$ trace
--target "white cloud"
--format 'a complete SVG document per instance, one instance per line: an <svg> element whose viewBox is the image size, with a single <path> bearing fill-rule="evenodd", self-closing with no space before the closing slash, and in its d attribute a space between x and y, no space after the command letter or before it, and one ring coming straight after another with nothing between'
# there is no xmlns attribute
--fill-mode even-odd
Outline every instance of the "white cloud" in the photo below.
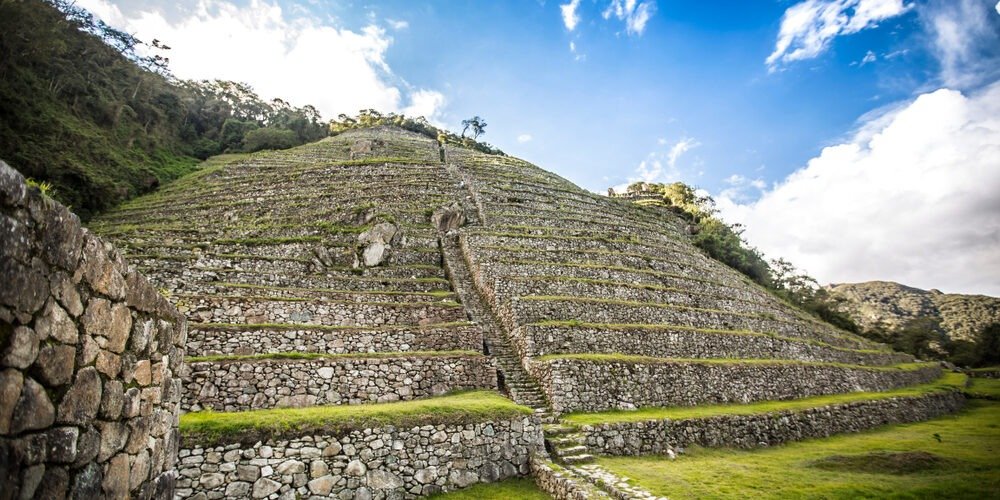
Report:
<svg viewBox="0 0 1000 500"><path fill-rule="evenodd" d="M443 128L445 127L439 120L439 113L446 103L446 99L444 95L438 91L421 89L410 94L410 104L401 110L402 113L409 116L423 116L436 126Z"/></svg>
<svg viewBox="0 0 1000 500"><path fill-rule="evenodd" d="M655 1L619 0L612 0L602 14L602 17L607 20L613 16L619 20L625 22L627 35L642 35L649 20L656 13L656 5Z"/></svg>
<svg viewBox="0 0 1000 500"><path fill-rule="evenodd" d="M859 66L863 66L867 64L875 62L877 59L877 57L873 51L869 50L862 59Z"/></svg>
<svg viewBox="0 0 1000 500"><path fill-rule="evenodd" d="M914 4L904 4L904 0L805 0L787 9L783 15L774 51L765 59L770 71L776 70L780 64L813 58L823 53L836 36L852 34L878 25L880 21L898 16L910 10Z"/></svg>
<svg viewBox="0 0 1000 500"><path fill-rule="evenodd" d="M248 7L240 7L228 0L201 0L183 15L177 15L168 20L158 11L130 11L127 16L110 0L79 0L78 4L96 14L108 23L136 33L144 40L157 38L173 48L169 53L173 73L181 79L221 79L248 82L265 99L280 97L298 106L312 103L327 119L342 113L354 114L361 109L372 108L387 112L398 112L405 109L432 119L440 113L445 101L441 94L431 90L411 89L404 80L393 74L384 57L393 39L374 23L358 31L335 27L301 15L294 16L267 0L250 0Z"/></svg>
<svg viewBox="0 0 1000 500"><path fill-rule="evenodd" d="M581 0L571 0L570 3L560 5L560 7L563 23L568 31L573 31L580 21L580 17L577 11Z"/></svg>
<svg viewBox="0 0 1000 500"><path fill-rule="evenodd" d="M1000 2L999 0L995 7L995 9L999 15L1000 13Z"/></svg>
<svg viewBox="0 0 1000 500"><path fill-rule="evenodd" d="M700 145L697 141L692 138L687 137L683 138L672 146L667 155L668 160L668 164L672 169L675 168L678 160L683 154Z"/></svg>
<svg viewBox="0 0 1000 500"><path fill-rule="evenodd" d="M928 4L920 10L921 20L932 40L931 49L940 64L940 80L945 86L964 88L974 86L984 81L990 81L997 76L1000 65L1000 24L990 14L988 5L981 0L939 0Z"/></svg>
<svg viewBox="0 0 1000 500"><path fill-rule="evenodd" d="M526 133L518 135L516 139L518 143L525 143L529 142L533 139L532 135Z"/></svg>
<svg viewBox="0 0 1000 500"><path fill-rule="evenodd" d="M409 23L404 20L396 20L387 18L386 21L389 26L393 29L398 31L405 29L409 27Z"/></svg>
<svg viewBox="0 0 1000 500"><path fill-rule="evenodd" d="M879 116L864 118L855 136L847 142L827 148L755 202L747 204L720 195L717 202L725 220L745 224L747 239L770 257L785 257L823 282L850 282L880 279L896 281L923 288L939 288L946 291L1000 295L1000 173L1000 81L972 95L944 89L922 95Z"/></svg>

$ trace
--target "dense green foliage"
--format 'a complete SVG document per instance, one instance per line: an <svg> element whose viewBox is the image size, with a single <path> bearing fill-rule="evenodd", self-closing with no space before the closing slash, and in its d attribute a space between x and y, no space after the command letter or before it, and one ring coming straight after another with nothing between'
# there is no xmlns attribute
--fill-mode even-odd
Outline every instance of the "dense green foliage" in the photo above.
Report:
<svg viewBox="0 0 1000 500"><path fill-rule="evenodd" d="M973 341L952 339L946 334L939 319L930 317L918 317L908 321L898 328L890 329L879 326L863 331L862 334L872 339L890 344L896 349L926 359L939 359L948 361L960 366L973 367L991 366L1000 363L1000 324L994 323L984 328Z"/></svg>
<svg viewBox="0 0 1000 500"><path fill-rule="evenodd" d="M69 205L84 218L196 169L198 160L224 151L243 151L246 132L263 127L282 130L278 136L271 132L255 135L249 145L255 149L299 144L326 136L326 129L314 107L294 108L279 100L264 102L247 85L231 82L180 82L170 76L167 68L169 47L155 39L149 44L105 24L68 0L0 0L0 117L0 157L28 176L52 185L55 198Z"/></svg>
<svg viewBox="0 0 1000 500"><path fill-rule="evenodd" d="M726 449L691 448L674 461L663 457L600 457L597 463L655 494L675 498L992 498L1000 488L1000 456L997 452L1000 447L1000 403L974 400L961 413L920 423L889 426L867 432L805 441L750 451Z"/></svg>
<svg viewBox="0 0 1000 500"><path fill-rule="evenodd" d="M348 130L380 126L394 126L424 135L437 141L441 144L452 144L488 154L505 156L504 152L487 143L479 142L473 138L461 137L449 131L433 126L423 117L411 118L401 114L391 113L383 114L373 109L361 110L357 116L351 117L344 114L339 115L337 119L330 122L329 127L331 135L336 135ZM484 129L486 124L482 121L481 125Z"/></svg>

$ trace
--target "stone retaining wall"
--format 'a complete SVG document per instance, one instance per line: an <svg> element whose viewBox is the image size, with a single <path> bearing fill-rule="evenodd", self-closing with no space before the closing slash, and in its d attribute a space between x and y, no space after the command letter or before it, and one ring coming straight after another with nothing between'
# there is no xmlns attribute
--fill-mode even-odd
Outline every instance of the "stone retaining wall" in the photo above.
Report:
<svg viewBox="0 0 1000 500"><path fill-rule="evenodd" d="M512 296L501 315L509 315L508 324L521 325L550 320L572 320L595 323L630 324L657 324L680 325L709 329L742 330L777 334L783 336L819 340L838 347L857 348L870 347L871 343L843 335L835 335L815 325L799 321L783 321L762 315L745 314L738 311L716 311L642 303L612 302L565 299L539 300L527 300Z"/></svg>
<svg viewBox="0 0 1000 500"><path fill-rule="evenodd" d="M189 317L210 323L249 324L275 323L312 324L328 326L356 326L409 325L463 321L467 319L464 310L459 306L430 302L413 303L325 301L316 299L291 301L278 299L250 299L235 297L210 296L184 299L186 309L190 309Z"/></svg>
<svg viewBox="0 0 1000 500"><path fill-rule="evenodd" d="M281 407L300 407L329 404L379 403L442 395L455 390L489 388L497 388L497 376L490 357L475 355L403 357L341 357L321 359L253 359L188 363L184 377L184 396L180 407L185 411L194 411L209 407L217 411L236 411Z"/></svg>
<svg viewBox="0 0 1000 500"><path fill-rule="evenodd" d="M888 351L878 352L840 349L795 339L780 338L759 334L717 332L668 328L633 328L625 327L604 329L589 327L564 327L537 325L515 327L511 339L520 345L519 350L532 357L553 354L590 353L612 353L679 358L722 358L781 359L873 365L888 365L909 362L914 358L906 353Z"/></svg>
<svg viewBox="0 0 1000 500"><path fill-rule="evenodd" d="M949 391L918 396L853 402L794 411L784 411L750 415L725 415L694 419L627 422L580 426L589 450L596 453L611 455L663 454L676 449L690 446L750 448L769 446L805 439L826 437L839 433L864 431L883 425L924 421L959 410L966 401L960 392Z"/></svg>
<svg viewBox="0 0 1000 500"><path fill-rule="evenodd" d="M196 356L226 354L245 355L258 353L313 352L337 354L351 353L421 351L444 351L461 350L480 351L483 347L483 333L477 325L433 326L406 328L324 330L307 329L277 330L264 328L246 329L202 330L194 323L188 336L187 351L189 356Z"/></svg>
<svg viewBox="0 0 1000 500"><path fill-rule="evenodd" d="M268 440L247 447L237 444L209 447L185 446L180 452L177 498L192 498L202 493L202 498L298 498L315 497L361 499L410 498L463 488L479 482L491 482L531 474L531 456L544 454L541 426L537 417L526 417L461 425L429 425L407 429L388 427L355 431L339 436L323 435L305 436L288 440Z"/></svg>
<svg viewBox="0 0 1000 500"><path fill-rule="evenodd" d="M182 382L175 374L183 361L186 328L184 318L142 277L130 269L119 253L81 227L79 219L64 207L26 185L21 175L0 161L0 371L0 498L171 498L178 441L176 422Z"/></svg>
<svg viewBox="0 0 1000 500"><path fill-rule="evenodd" d="M552 359L543 361L533 360L528 365L529 371L540 383L555 411L562 413L577 411L601 411L656 406L692 405L718 403L745 403L754 401L795 399L812 396L859 391L880 391L931 382L940 376L941 368L935 364L912 370L878 370L869 368L788 362L784 363L652 362L596 361L573 359Z"/></svg>
<svg viewBox="0 0 1000 500"><path fill-rule="evenodd" d="M598 490L581 478L572 476L568 471L558 469L556 465L546 459L536 458L530 462L532 475L538 487L556 500L589 500L595 498L609 498L608 495Z"/></svg>

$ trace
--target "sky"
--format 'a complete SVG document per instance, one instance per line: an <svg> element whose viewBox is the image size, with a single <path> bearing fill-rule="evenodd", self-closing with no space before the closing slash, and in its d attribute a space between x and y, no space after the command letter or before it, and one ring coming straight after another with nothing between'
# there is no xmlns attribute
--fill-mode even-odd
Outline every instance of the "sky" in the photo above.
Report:
<svg viewBox="0 0 1000 500"><path fill-rule="evenodd" d="M326 118L367 108L424 116L439 126L459 131L461 120L479 114L488 123L484 140L596 192L638 181L691 183L712 196L726 222L743 224L746 240L770 258L783 257L824 284L886 279L928 289L1000 296L1000 4L993 0L823 0L695 1L643 0L399 1L367 2L322 0L78 0L78 4L144 40L158 39L170 46L171 71L181 79L235 79L251 84L263 97L316 106Z"/></svg>

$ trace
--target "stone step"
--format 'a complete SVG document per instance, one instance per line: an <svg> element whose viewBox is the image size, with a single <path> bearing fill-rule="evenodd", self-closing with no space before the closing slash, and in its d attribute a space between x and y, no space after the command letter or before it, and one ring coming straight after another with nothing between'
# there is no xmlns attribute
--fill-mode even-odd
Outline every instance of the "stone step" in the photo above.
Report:
<svg viewBox="0 0 1000 500"><path fill-rule="evenodd" d="M560 424L549 425L543 426L543 431L546 436L553 436L553 437L569 435L577 432L577 429L575 427L567 426Z"/></svg>
<svg viewBox="0 0 1000 500"><path fill-rule="evenodd" d="M580 464L592 463L594 460L594 456L589 454L579 454L577 455L563 456L558 459L565 464L575 465Z"/></svg>
<svg viewBox="0 0 1000 500"><path fill-rule="evenodd" d="M561 457L585 455L588 450L586 446L582 445L574 445L565 447L556 446L554 450L557 456Z"/></svg>

